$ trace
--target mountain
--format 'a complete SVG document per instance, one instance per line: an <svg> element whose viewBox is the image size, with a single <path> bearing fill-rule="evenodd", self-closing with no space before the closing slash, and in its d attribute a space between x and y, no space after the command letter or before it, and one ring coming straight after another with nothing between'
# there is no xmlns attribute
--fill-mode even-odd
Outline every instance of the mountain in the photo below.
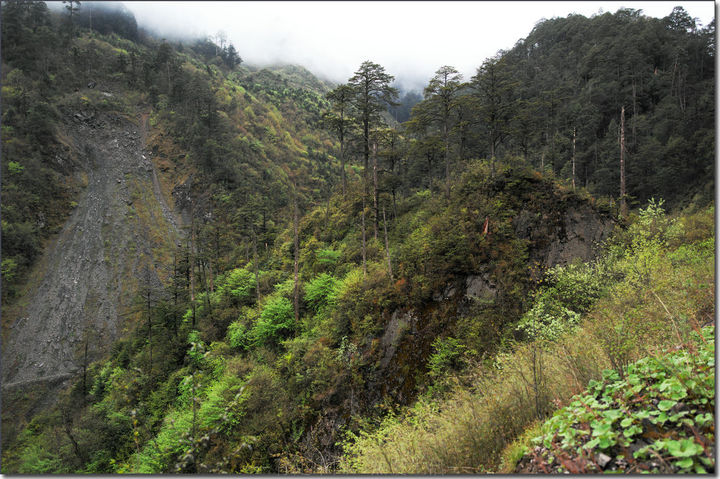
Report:
<svg viewBox="0 0 720 479"><path fill-rule="evenodd" d="M84 4L50 12L42 1L3 3L2 128L3 473L467 473L545 469L551 447L565 448L553 470L596 467L572 444L542 437L556 423L536 427L586 389L604 394L642 367L642 357L698 358L687 370L709 374L707 344L714 315L712 129L713 28L698 31L679 9L660 21L631 12L543 21L512 49L482 63L475 78L463 79L443 66L421 96L407 92L396 107L392 78L381 66L366 61L346 85L332 85L297 65L246 66L234 45L209 41L167 42L141 31L127 9L98 6ZM687 378L666 368L662 389L636 374L633 385L661 393L663 401L687 399L659 435L641 419L621 427L621 411L602 424L578 422L579 432L562 431L598 448L611 466L653 470L651 457L622 462L620 455L648 446L677 470L714 470L707 392L682 383ZM626 143L626 196L620 197L619 137ZM645 401L646 419L657 416L668 403ZM702 429L696 437L682 420L684 409ZM528 446L538 436L546 449Z"/></svg>

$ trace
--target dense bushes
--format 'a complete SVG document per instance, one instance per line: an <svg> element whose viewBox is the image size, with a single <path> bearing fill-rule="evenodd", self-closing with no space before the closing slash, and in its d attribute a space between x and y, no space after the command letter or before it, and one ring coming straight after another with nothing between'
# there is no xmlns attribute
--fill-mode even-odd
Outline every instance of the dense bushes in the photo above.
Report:
<svg viewBox="0 0 720 479"><path fill-rule="evenodd" d="M704 222L714 214L713 208L673 220L652 205L642 210L624 238L611 243L603 260L592 265L577 265L550 273L553 281L540 288L537 301L529 314L551 313L544 305L547 300L586 311L575 328L569 327L567 309L560 311L560 318L544 322L534 341L520 344L500 356L490 365L479 365L468 370L464 381L450 395L441 401L426 396L402 416L389 416L379 425L349 436L343 468L347 472L380 473L468 473L492 470L500 465L500 452L526 428L584 389L590 380L599 379L604 369L615 368L620 371L634 361L659 351L683 346L698 327L712 320L714 308L713 233L711 223ZM682 226L696 241L690 245L648 242L647 237L673 237L673 229ZM603 287L591 277L600 263L612 275L606 276ZM595 295L594 304L586 304L584 294ZM517 452L508 452L508 456L518 460ZM529 320L527 315L523 323L528 329ZM581 299L579 304L570 300L575 297ZM574 276L578 277L577 283L568 280Z"/></svg>
<svg viewBox="0 0 720 479"><path fill-rule="evenodd" d="M657 201L630 217L628 228L607 245L605 258L589 264L575 263L538 275L529 267L532 240L518 234L517 216L525 213L548 223L547 241L569 208L580 205L590 209L599 202L535 171L528 164L546 155L559 176L567 177L569 121L549 137L550 123L522 132L515 129L497 152L506 159L495 164L466 155L489 147L481 130L452 131L460 146L449 188L441 195L438 141L432 135L387 133L379 148L379 204L388 220L382 224L354 164L347 193L330 195L338 177L333 141L320 128L326 85L299 67L253 70L214 58L214 44L203 41L190 48L146 38L143 44L80 30L77 35L54 35L42 9L13 23L13 7L31 4L11 2L3 6L5 59L9 64L3 86L3 200L3 278L11 287L40 253L42 241L71 209L71 189L60 185L75 166L56 129L66 111L88 108L134 114L138 105L149 105L155 156L170 181L187 187L194 216L187 247L179 249L167 290L113 350L110 359L88 367L86 381L76 383L59 406L37 416L3 454L4 469L30 473L329 472L468 473L494 470L504 446L613 367L619 371L647 353L684 343L694 325L710 320L714 312L712 210L672 219ZM579 161L588 185L611 195L617 183L605 165L612 160L615 105L596 97L606 114L581 135ZM671 135L675 118L660 125L662 141L639 141L636 152L658 150L646 158L674 158L657 177L665 184L684 159L683 152L707 149L706 114L693 114L699 126L697 148ZM309 212L299 221L299 285L292 280L293 239L291 198ZM94 76L116 89L112 100L95 90L79 92L92 65ZM640 114L678 113L674 101L655 99L640 106ZM464 295L470 275L488 287L478 298ZM531 37L544 39L566 20L539 25ZM682 172L702 171L702 182L710 171L698 162ZM537 85L530 81L522 88L535 95ZM647 130L647 118L638 118L638 130ZM348 431L342 465L341 435ZM300 292L297 312L293 300L295 287ZM671 187L675 203L684 195ZM547 118L557 122L562 107ZM649 189L635 185L642 199ZM588 151L601 152L592 163ZM693 105L704 104L694 92ZM365 212L364 241L360 217Z"/></svg>

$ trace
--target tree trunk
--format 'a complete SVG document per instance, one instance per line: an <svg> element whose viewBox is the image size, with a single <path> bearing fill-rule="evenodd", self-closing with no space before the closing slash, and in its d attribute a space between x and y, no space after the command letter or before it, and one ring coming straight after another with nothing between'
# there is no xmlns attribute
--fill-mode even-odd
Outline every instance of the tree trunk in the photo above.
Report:
<svg viewBox="0 0 720 479"><path fill-rule="evenodd" d="M385 208L383 206L382 213L383 215L384 229L385 245L389 276L392 281L393 279L393 274L391 262L391 258L389 249L389 245L387 229L387 224L385 212Z"/></svg>
<svg viewBox="0 0 720 479"><path fill-rule="evenodd" d="M205 293L206 302L211 322L214 322L214 318L213 311L210 300L210 293L208 287L207 271L205 267L206 261L203 259L201 263L202 269L202 273L203 285Z"/></svg>
<svg viewBox="0 0 720 479"><path fill-rule="evenodd" d="M363 145L364 161L364 172L366 173L368 168L369 162L370 147L369 142L370 144L369 125L369 119L366 114L363 119L363 137L364 141Z"/></svg>
<svg viewBox="0 0 720 479"><path fill-rule="evenodd" d="M495 144L494 135L491 135L490 148L491 146L491 177L495 177Z"/></svg>
<svg viewBox="0 0 720 479"><path fill-rule="evenodd" d="M87 393L87 377L88 355L88 333L86 328L85 335L84 353L83 362L83 378L82 383L83 399L84 403Z"/></svg>
<svg viewBox="0 0 720 479"><path fill-rule="evenodd" d="M340 154L341 168L342 186L342 190L343 196L346 196L347 184L345 166L344 143L344 136L341 132L340 139Z"/></svg>
<svg viewBox="0 0 720 479"><path fill-rule="evenodd" d="M397 209L396 194L396 190L394 186L392 192L393 220L396 221L397 219Z"/></svg>
<svg viewBox="0 0 720 479"><path fill-rule="evenodd" d="M152 330L151 307L151 294L149 282L148 283L148 288L146 292L146 304L147 312L148 332L147 336L149 353L149 367L148 376L151 380L152 376L152 367L153 363L152 356Z"/></svg>
<svg viewBox="0 0 720 479"><path fill-rule="evenodd" d="M446 194L448 200L450 196L450 187L449 148L449 140L448 125L447 112L444 119L443 128L444 151L445 173L445 178L446 186L445 184Z"/></svg>
<svg viewBox="0 0 720 479"><path fill-rule="evenodd" d="M64 430L67 436L72 444L74 453L79 460L83 463L85 462L85 458L81 451L77 442L72 433L72 419L69 411L63 410L63 416Z"/></svg>
<svg viewBox="0 0 720 479"><path fill-rule="evenodd" d="M293 205L294 209L293 220L294 242L294 304L295 324L299 324L299 280L298 276L299 266L299 249L298 226L298 213L297 194L295 182L293 180Z"/></svg>
<svg viewBox="0 0 720 479"><path fill-rule="evenodd" d="M625 110L623 105L621 109L620 128L620 213L623 218L627 217L626 191L625 164L625 158L624 154L625 150Z"/></svg>
<svg viewBox="0 0 720 479"><path fill-rule="evenodd" d="M257 243L257 239L255 231L253 226L251 229L253 237L253 260L255 280L256 286L255 284L256 296L256 302L259 301L259 293L258 270L258 266Z"/></svg>
<svg viewBox="0 0 720 479"><path fill-rule="evenodd" d="M195 328L196 320L195 295L195 265L196 261L194 253L195 245L194 212L191 212L191 230L189 250L189 265L190 287L190 296L192 311L192 327Z"/></svg>
<svg viewBox="0 0 720 479"><path fill-rule="evenodd" d="M174 253L173 260L173 313L172 317L173 321L173 332L175 337L177 337L177 317L178 289L178 281L177 274L178 276L177 263L177 248Z"/></svg>
<svg viewBox="0 0 720 479"><path fill-rule="evenodd" d="M208 269L208 273L209 289L211 293L214 292L214 283L213 276L212 263L212 259L208 257L207 263Z"/></svg>
<svg viewBox="0 0 720 479"><path fill-rule="evenodd" d="M632 144L634 149L636 143L636 129L637 107L637 100L635 79L633 77L632 88L633 109L632 124Z"/></svg>
<svg viewBox="0 0 720 479"><path fill-rule="evenodd" d="M377 142L373 142L373 193L374 215L374 238L376 241L378 237L379 219L378 192L378 180L377 171L378 167L377 160Z"/></svg>
<svg viewBox="0 0 720 479"><path fill-rule="evenodd" d="M573 191L577 190L576 189L576 129L574 126L573 130L572 147L572 183Z"/></svg>
<svg viewBox="0 0 720 479"><path fill-rule="evenodd" d="M366 236L365 213L365 208L366 206L365 197L363 194L362 209L361 217L362 237L362 259L363 277L365 278L367 273L366 264Z"/></svg>

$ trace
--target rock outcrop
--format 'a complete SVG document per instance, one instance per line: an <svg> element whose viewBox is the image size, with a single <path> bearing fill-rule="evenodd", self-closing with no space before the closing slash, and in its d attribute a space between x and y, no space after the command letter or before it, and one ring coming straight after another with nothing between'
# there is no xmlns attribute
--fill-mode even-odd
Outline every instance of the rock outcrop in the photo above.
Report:
<svg viewBox="0 0 720 479"><path fill-rule="evenodd" d="M528 250L530 261L539 261L548 267L568 264L577 258L584 261L591 259L596 253L598 245L608 237L614 227L614 222L610 217L600 214L587 204L579 202L560 212L543 213L529 209L523 209L513 220L513 227L518 237L529 241Z"/></svg>

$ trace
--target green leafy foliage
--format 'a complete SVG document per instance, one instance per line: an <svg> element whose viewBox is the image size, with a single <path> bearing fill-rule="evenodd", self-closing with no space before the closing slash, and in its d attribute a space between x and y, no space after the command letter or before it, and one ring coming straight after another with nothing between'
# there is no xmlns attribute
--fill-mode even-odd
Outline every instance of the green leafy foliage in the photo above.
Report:
<svg viewBox="0 0 720 479"><path fill-rule="evenodd" d="M251 344L252 340L251 333L241 321L235 321L229 325L227 332L227 340L231 347L242 349L247 349Z"/></svg>
<svg viewBox="0 0 720 479"><path fill-rule="evenodd" d="M709 427L708 419L714 415L714 327L703 329L701 338L696 335L694 348L661 356L645 358L629 366L622 379L615 371L603 372L603 382L591 381L587 394L574 397L568 406L560 410L542 426L542 434L532 441L545 447L542 452L535 452L535 462L549 464L549 456L560 456L564 451L582 457L584 452L603 453L614 460L609 464L602 464L603 469L629 471L705 473L714 470L714 459L706 453L706 445L714 440L714 433ZM552 467L553 471L591 472L599 470L596 464L583 465L575 461Z"/></svg>
<svg viewBox="0 0 720 479"><path fill-rule="evenodd" d="M336 292L339 284L337 279L326 273L322 273L305 285L305 300L314 311L319 312L321 309L334 304L336 299Z"/></svg>
<svg viewBox="0 0 720 479"><path fill-rule="evenodd" d="M574 329L579 323L582 314L588 311L595 301L603 295L610 283L613 273L608 265L598 261L593 263L576 263L564 267L558 266L548 271L531 309L519 321L517 329L529 338L534 339L555 340Z"/></svg>
<svg viewBox="0 0 720 479"><path fill-rule="evenodd" d="M706 242L714 243L712 226L689 216L667 221L693 225L696 242L688 244L667 243L654 251L656 256L647 269L647 282L638 283L632 274L639 258L646 257L645 247L638 248L637 236L645 237L647 225L634 227L632 236L622 236L609 243L605 256L592 263L556 269L539 288L533 307L538 309L545 297L583 312L576 326L546 323L544 334L528 343L515 343L489 364L473 364L440 399L425 395L401 414L390 416L379 426L371 424L349 438L341 471L357 473L418 473L479 472L496 469L503 459L502 472L549 472L559 465L568 464L567 472L580 472L594 463L593 452L602 446L615 465L623 464L617 456L624 455L625 466L632 453L620 449L659 428L673 441L693 437L685 418L705 424L714 404L711 330L702 340L694 331L712 319L714 296L708 286L714 282L713 251ZM554 448L536 462L529 462L535 446L524 432L562 405L572 403L571 398L588 385L595 395L597 387L609 398L605 403L596 395L571 408L586 419L585 424L575 416L566 420L565 436L548 434ZM698 387L692 378L700 374L704 383L692 405L684 402L692 395L688 386ZM563 441L577 441L576 449L560 449ZM670 362L656 351L674 351ZM632 366L621 369L609 369L623 363ZM707 208L701 215L713 215L713 208ZM680 463L695 468L696 460ZM708 445L713 439L707 435L703 440ZM521 442L511 443L514 437L522 437ZM641 379L636 368L644 368ZM700 464L708 472L711 464Z"/></svg>
<svg viewBox="0 0 720 479"><path fill-rule="evenodd" d="M463 367L463 354L467 348L457 339L449 337L447 338L437 338L433 343L433 348L434 352L430 357L428 361L429 374L436 378L447 375L451 371L457 371Z"/></svg>
<svg viewBox="0 0 720 479"><path fill-rule="evenodd" d="M293 306L289 300L283 296L275 296L270 298L264 306L257 322L254 326L251 333L255 341L260 344L277 344L279 340L290 333L294 328Z"/></svg>
<svg viewBox="0 0 720 479"><path fill-rule="evenodd" d="M680 364L669 367L634 362L656 350L684 346L692 328L713 315L714 210L700 210L678 219L666 213L663 201L654 201L627 219L628 228L610 241L603 261L552 268L537 282L529 267L534 255L561 236L569 211L610 212L613 208L568 185L571 157L579 163L577 182L598 193L616 197L616 115L620 103L637 106L628 117L629 183L633 207L661 192L674 207L695 193L698 206L712 174L713 126L711 29L681 31L681 11L664 23L627 10L586 19L577 16L540 22L526 40L483 64L470 84L462 84L451 66L439 70L405 128L387 129L385 109L395 95L382 66L366 62L355 77L354 104L368 113L367 132L357 130L363 116L349 104L347 137L341 148L326 131L329 85L298 66L252 68L239 64L239 53L206 39L189 45L146 37L135 43L131 19L123 12L100 18L91 33L83 20L68 34L39 2L7 2L3 4L3 305L42 251L42 244L73 209L79 169L63 117L79 109L130 116L149 108L150 144L162 184L180 188L176 206L194 214L187 247L179 247L162 299L147 308L147 328L128 320L128 334L113 347L108 359L88 366L86 381L76 382L60 405L34 417L3 452L4 469L26 473L265 473L292 472L474 473L493 471L506 444L592 382L595 413L585 429L564 428L562 436L588 455L587 444L609 451L647 435L647 422L665 433L636 459L659 455L679 471L711 470L688 428L708 430L714 421L706 378ZM299 202L300 318L295 324L291 201ZM373 69L382 75L382 94L362 107L359 80ZM377 142L377 209L357 158L368 160ZM113 98L82 86L90 64L96 80L113 86ZM617 402L638 387L647 397L622 410ZM339 162L350 162L342 195ZM562 67L567 56L578 59L575 71ZM464 295L470 281L480 285L478 294ZM577 154L571 156L571 137L577 129ZM520 232L526 218L535 230Z"/></svg>
<svg viewBox="0 0 720 479"><path fill-rule="evenodd" d="M220 281L217 290L218 295L229 297L231 301L237 304L248 304L254 298L256 285L254 273L246 268L237 268L230 271L226 276L224 281Z"/></svg>

